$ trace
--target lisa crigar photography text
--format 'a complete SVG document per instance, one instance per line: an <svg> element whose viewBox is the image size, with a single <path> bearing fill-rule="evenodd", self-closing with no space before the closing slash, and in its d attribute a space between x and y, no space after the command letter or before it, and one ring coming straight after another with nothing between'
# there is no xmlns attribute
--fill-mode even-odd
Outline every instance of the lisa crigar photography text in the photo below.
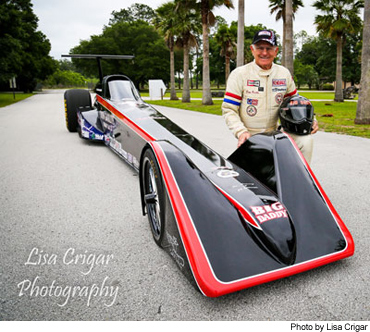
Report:
<svg viewBox="0 0 370 332"><path fill-rule="evenodd" d="M99 253L86 250L81 251L71 247L67 249L61 254L46 251L40 248L34 247L29 253L27 258L25 259L24 266L31 270L37 267L49 267L58 266L58 269L62 268L65 274L73 273L77 266L79 277L73 279L78 281L71 285L65 284L61 278L51 278L45 275L39 275L29 278L23 280L17 284L18 292L19 297L57 298L56 304L61 307L65 306L74 298L82 298L86 301L86 305L89 306L94 302L102 302L104 306L111 307L116 301L119 290L119 282L110 278L109 276L97 277L98 281L86 282L86 276L93 277L94 272L99 267L104 267L114 263L114 255L110 253Z"/></svg>

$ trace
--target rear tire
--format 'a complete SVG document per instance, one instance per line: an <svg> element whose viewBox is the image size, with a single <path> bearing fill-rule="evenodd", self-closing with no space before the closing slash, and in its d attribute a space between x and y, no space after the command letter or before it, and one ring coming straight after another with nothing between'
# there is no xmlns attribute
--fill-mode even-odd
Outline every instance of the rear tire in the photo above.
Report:
<svg viewBox="0 0 370 332"><path fill-rule="evenodd" d="M165 230L165 195L162 178L155 156L151 149L145 151L143 158L143 169L142 173L143 187L143 196L150 226L153 237L157 245L161 247Z"/></svg>
<svg viewBox="0 0 370 332"><path fill-rule="evenodd" d="M86 109L91 109L91 96L89 91L80 89L71 89L73 90L68 90L64 93L65 113L66 125L67 129L71 132L78 132L78 127L77 112L79 107L82 107Z"/></svg>

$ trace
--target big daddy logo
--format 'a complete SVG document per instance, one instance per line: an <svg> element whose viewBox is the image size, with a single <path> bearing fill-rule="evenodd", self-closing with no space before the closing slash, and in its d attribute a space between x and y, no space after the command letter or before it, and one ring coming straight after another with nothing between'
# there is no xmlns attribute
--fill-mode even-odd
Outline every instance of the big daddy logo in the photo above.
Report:
<svg viewBox="0 0 370 332"><path fill-rule="evenodd" d="M270 205L258 206L252 206L250 207L255 216L258 220L260 223L267 222L265 221L281 218L287 218L288 216L287 212L285 208L280 202L277 202Z"/></svg>

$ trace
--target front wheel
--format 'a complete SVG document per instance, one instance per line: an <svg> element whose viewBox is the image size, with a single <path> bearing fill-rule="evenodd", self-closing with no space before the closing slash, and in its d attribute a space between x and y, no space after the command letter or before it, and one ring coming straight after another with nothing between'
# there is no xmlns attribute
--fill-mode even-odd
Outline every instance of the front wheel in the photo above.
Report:
<svg viewBox="0 0 370 332"><path fill-rule="evenodd" d="M153 237L156 243L161 247L164 234L165 224L165 199L162 177L154 153L149 149L144 153L143 160L143 169L142 173L143 187L143 196L147 214Z"/></svg>

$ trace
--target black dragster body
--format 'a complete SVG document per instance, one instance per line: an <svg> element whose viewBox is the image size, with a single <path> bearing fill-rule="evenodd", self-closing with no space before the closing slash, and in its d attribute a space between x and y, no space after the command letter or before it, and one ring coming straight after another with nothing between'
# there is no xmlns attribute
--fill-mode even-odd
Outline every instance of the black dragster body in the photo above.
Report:
<svg viewBox="0 0 370 332"><path fill-rule="evenodd" d="M154 240L171 255L181 270L199 289L206 296L214 297L305 271L353 255L354 245L351 235L333 206L304 158L288 135L279 131L253 136L229 157L225 158L182 129L151 106L143 101L132 83L126 76L112 75L104 78L92 106L89 92L81 90L67 90L65 96L67 126L70 131L78 131L82 138L103 142L139 172L143 214L147 213Z"/></svg>

